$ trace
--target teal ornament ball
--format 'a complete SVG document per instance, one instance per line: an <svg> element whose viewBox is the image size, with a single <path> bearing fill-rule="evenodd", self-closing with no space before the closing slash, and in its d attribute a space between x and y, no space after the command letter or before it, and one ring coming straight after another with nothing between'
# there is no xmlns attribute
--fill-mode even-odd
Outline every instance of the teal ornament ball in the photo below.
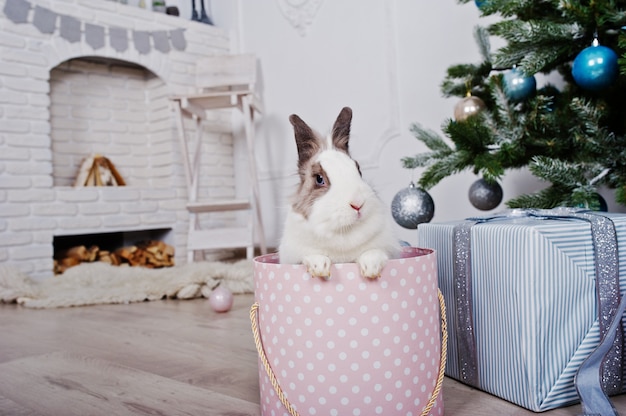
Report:
<svg viewBox="0 0 626 416"><path fill-rule="evenodd" d="M412 181L408 187L398 192L394 197L391 205L392 215L397 224L408 229L416 229L418 224L428 222L434 217L434 202L431 196L424 189L417 188Z"/></svg>
<svg viewBox="0 0 626 416"><path fill-rule="evenodd" d="M482 8L480 7L487 1L485 0L475 0L475 4L478 8Z"/></svg>
<svg viewBox="0 0 626 416"><path fill-rule="evenodd" d="M595 195L597 199L597 205L595 206L591 206L588 204L580 204L579 203L578 208L591 209L597 211L603 212L607 212L608 210L608 206L606 200L598 193L595 194Z"/></svg>
<svg viewBox="0 0 626 416"><path fill-rule="evenodd" d="M582 50L576 57L573 62L572 69L572 75L577 85L586 90L591 91L601 91L607 88L614 82L618 75L618 56L611 48L600 45L595 40L593 45Z"/></svg>
<svg viewBox="0 0 626 416"><path fill-rule="evenodd" d="M514 68L504 74L503 81L503 86L505 94L510 101L516 102L520 102L534 95L536 91L536 80L534 75L526 76L516 68Z"/></svg>
<svg viewBox="0 0 626 416"><path fill-rule="evenodd" d="M477 209L487 211L496 208L501 202L503 198L503 191L500 185L496 182L488 182L482 178L472 184L469 190L469 199L472 205Z"/></svg>

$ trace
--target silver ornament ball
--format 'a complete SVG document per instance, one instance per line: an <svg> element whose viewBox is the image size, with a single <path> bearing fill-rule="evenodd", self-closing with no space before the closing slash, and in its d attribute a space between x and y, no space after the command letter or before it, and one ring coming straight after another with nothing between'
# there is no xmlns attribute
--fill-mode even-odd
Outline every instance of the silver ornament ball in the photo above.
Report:
<svg viewBox="0 0 626 416"><path fill-rule="evenodd" d="M398 192L394 197L391 205L392 211L392 215L395 221L401 226L408 229L416 229L418 224L428 222L434 217L434 202L432 198L427 192L420 188L415 187L412 181L408 187Z"/></svg>
<svg viewBox="0 0 626 416"><path fill-rule="evenodd" d="M503 192L501 186L496 182L490 183L482 178L474 182L469 189L469 199L472 205L477 209L487 211L496 208L501 202L503 198Z"/></svg>

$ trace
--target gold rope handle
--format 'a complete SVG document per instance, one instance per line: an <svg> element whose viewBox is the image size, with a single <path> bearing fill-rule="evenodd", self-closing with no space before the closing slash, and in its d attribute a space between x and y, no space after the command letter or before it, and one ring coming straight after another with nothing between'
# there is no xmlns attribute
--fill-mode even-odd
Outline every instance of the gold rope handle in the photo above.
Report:
<svg viewBox="0 0 626 416"><path fill-rule="evenodd" d="M292 416L299 416L298 412L296 411L286 397L279 384L267 359L262 343L258 326L258 315L259 303L257 302L252 305L250 312L250 317L254 340L258 353L264 367L272 385L281 402ZM444 377L447 357L447 343L448 339L446 309L444 298L440 290L438 290L438 296L440 307L442 344L439 371L435 387L427 404L420 416L425 416L429 414L435 402L441 391Z"/></svg>
<svg viewBox="0 0 626 416"><path fill-rule="evenodd" d="M441 328L442 342L440 364L438 376L436 384L430 399L420 416L425 416L429 414L442 388L445 372L447 357L447 344L448 338L446 309L444 297L440 290L438 288L438 297L440 306L441 322Z"/></svg>
<svg viewBox="0 0 626 416"><path fill-rule="evenodd" d="M265 354L258 329L258 325L257 312L260 304L256 301L252 306L250 312L251 325L253 330L254 340L257 350L272 385L281 402L292 416L300 416L289 402L283 392L273 372Z"/></svg>

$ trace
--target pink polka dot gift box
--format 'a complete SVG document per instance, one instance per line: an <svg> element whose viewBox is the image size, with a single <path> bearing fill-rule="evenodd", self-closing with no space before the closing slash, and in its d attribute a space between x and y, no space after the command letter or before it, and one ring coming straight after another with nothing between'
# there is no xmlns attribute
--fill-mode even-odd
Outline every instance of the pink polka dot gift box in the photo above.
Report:
<svg viewBox="0 0 626 416"><path fill-rule="evenodd" d="M303 265L280 264L277 253L256 257L254 263L255 303L251 310L252 327L259 356L259 374L262 415L282 416L291 415L443 415L443 402L441 386L445 364L445 326L440 310L445 308L438 290L436 255L432 250L404 246L401 257L388 261L379 280L361 277L356 263L336 264L332 266L330 280L311 277Z"/></svg>

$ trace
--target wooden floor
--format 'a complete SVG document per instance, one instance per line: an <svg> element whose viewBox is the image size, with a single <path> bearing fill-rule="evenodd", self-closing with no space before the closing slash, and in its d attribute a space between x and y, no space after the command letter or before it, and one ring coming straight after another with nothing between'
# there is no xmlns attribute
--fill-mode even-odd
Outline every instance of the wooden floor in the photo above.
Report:
<svg viewBox="0 0 626 416"><path fill-rule="evenodd" d="M0 415L22 416L49 415L58 416L117 415L259 415L257 356L250 328L249 310L254 298L250 295L237 295L231 312L219 314L212 311L207 301L202 299L182 301L168 300L121 305L111 305L45 310L26 309L12 304L0 304ZM536 414L446 378L443 391L446 415L516 416ZM582 413L579 405L543 413L547 416L578 415ZM617 408L626 416L626 395L613 398Z"/></svg>

